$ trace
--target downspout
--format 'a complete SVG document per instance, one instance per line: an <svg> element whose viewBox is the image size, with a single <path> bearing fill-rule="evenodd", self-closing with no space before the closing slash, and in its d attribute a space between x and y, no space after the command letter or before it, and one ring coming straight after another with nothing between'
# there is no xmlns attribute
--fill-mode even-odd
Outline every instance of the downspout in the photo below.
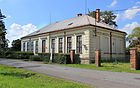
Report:
<svg viewBox="0 0 140 88"><path fill-rule="evenodd" d="M112 59L112 32L110 32L110 59Z"/></svg>

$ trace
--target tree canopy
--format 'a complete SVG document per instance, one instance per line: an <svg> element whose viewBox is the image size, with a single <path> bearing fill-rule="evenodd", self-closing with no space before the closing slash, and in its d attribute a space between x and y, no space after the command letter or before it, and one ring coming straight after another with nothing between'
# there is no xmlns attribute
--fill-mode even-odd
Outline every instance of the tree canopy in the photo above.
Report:
<svg viewBox="0 0 140 88"><path fill-rule="evenodd" d="M3 21L4 17L5 19L6 17L4 14L3 16L0 9L0 48L3 49L8 47L7 41L5 36L6 34L6 30L5 25Z"/></svg>
<svg viewBox="0 0 140 88"><path fill-rule="evenodd" d="M15 40L12 41L12 45L11 49L14 51L20 51L21 49L21 40L19 39Z"/></svg>
<svg viewBox="0 0 140 88"><path fill-rule="evenodd" d="M117 16L115 15L114 14L112 11L107 11L103 12L100 12L100 18L102 21L103 22L112 26L117 27L119 25L117 25L115 20ZM89 15L95 18L96 18L96 11L93 11L89 13Z"/></svg>
<svg viewBox="0 0 140 88"><path fill-rule="evenodd" d="M130 47L133 47L139 44L140 44L140 27L137 27L133 29L131 34L129 36L128 34L127 41L129 41L130 45Z"/></svg>

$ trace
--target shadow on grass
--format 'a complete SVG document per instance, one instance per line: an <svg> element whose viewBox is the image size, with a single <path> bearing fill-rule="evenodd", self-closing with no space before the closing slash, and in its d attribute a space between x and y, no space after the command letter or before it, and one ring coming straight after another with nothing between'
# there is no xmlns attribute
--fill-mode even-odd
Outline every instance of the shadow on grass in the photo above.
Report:
<svg viewBox="0 0 140 88"><path fill-rule="evenodd" d="M32 68L37 67L41 67L41 65L35 65L33 66L28 66L18 67L19 68L23 68L21 69L26 68Z"/></svg>
<svg viewBox="0 0 140 88"><path fill-rule="evenodd" d="M11 72L7 72L9 73L6 72L4 73L0 73L0 75L9 76L11 76L19 78L28 78L35 75L35 73L23 73L15 72L17 73Z"/></svg>

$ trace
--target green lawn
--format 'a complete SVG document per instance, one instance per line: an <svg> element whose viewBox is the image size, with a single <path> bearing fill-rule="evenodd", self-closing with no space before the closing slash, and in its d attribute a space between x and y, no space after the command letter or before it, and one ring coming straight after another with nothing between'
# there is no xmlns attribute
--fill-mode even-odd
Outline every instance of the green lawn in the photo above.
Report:
<svg viewBox="0 0 140 88"><path fill-rule="evenodd" d="M83 84L81 84L74 82L61 79L59 79L57 78L44 75L43 75L29 71L17 68L15 68L3 65L0 65L0 88L94 88Z"/></svg>
<svg viewBox="0 0 140 88"><path fill-rule="evenodd" d="M130 63L120 63L116 64L112 63L102 63L101 65L103 66L99 67L96 67L95 64L91 64L87 65L83 64L64 64L63 66L77 67L80 68L92 69L99 70L111 71L122 72L135 73L140 73L140 70L130 70Z"/></svg>

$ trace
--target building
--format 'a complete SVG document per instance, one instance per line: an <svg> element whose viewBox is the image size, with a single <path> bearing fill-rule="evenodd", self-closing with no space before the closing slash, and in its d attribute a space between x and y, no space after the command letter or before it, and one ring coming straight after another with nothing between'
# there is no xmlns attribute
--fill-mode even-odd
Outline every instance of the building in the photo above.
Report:
<svg viewBox="0 0 140 88"><path fill-rule="evenodd" d="M30 34L21 38L21 47L22 45L21 51L31 51L35 53L35 54L44 52L49 53L51 52L51 48L54 53L69 53L71 49L75 50L75 54L76 53L80 54L81 59L81 63L88 64L93 59L95 55L94 54L96 49L100 49L101 51L102 57L108 57L106 58L115 57L124 57L125 55L125 39L126 33L110 26L104 23L99 20L99 9L97 9L96 19L90 16L86 15L78 14L78 16L74 18L58 22L49 25L42 28L41 29Z"/></svg>

